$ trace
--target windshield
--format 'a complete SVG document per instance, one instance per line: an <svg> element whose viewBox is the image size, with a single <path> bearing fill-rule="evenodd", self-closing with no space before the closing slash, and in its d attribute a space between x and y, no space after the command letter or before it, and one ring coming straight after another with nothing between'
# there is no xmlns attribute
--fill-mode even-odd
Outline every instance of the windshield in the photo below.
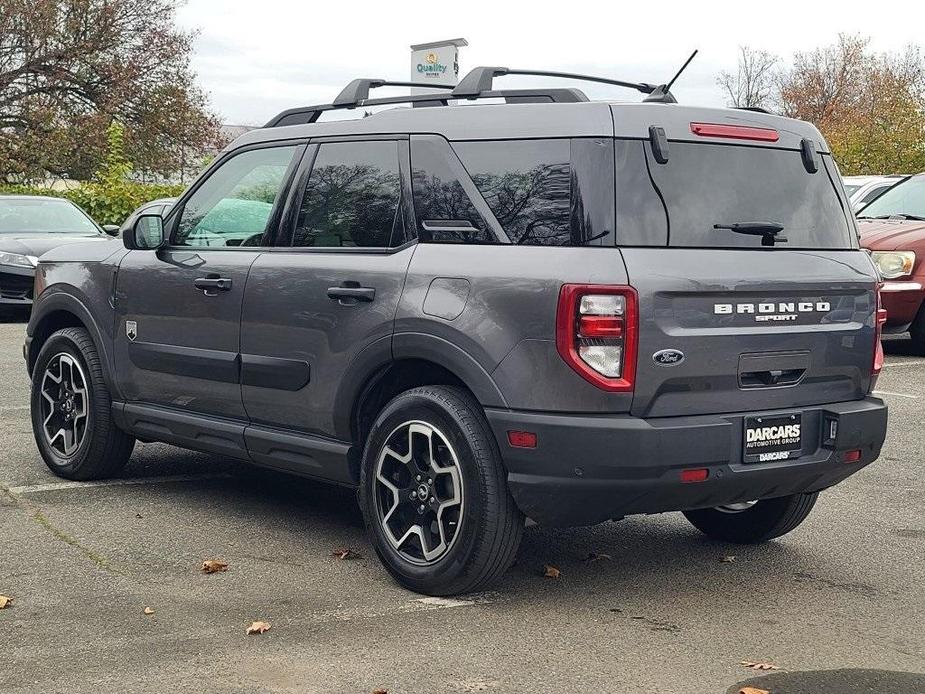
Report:
<svg viewBox="0 0 925 694"><path fill-rule="evenodd" d="M885 192L860 211L858 218L870 218L896 216L903 216L921 218L925 218L925 176L916 176L900 183Z"/></svg>
<svg viewBox="0 0 925 694"><path fill-rule="evenodd" d="M39 234L43 233L56 234L99 235L99 230L93 221L80 210L69 202L55 198L41 199L32 199L0 198L0 234Z"/></svg>

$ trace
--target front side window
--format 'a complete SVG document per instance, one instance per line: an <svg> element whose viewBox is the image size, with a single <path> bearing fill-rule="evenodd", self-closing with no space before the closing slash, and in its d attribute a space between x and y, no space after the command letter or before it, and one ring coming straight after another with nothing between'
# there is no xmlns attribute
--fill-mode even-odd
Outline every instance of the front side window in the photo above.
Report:
<svg viewBox="0 0 925 694"><path fill-rule="evenodd" d="M394 230L401 225L400 209L401 189L397 141L371 141L320 144L301 203L292 245L299 247L347 247L386 248L390 246Z"/></svg>
<svg viewBox="0 0 925 694"><path fill-rule="evenodd" d="M267 229L271 213L283 186L287 170L298 147L288 146L250 150L234 156L222 164L191 196L184 205L173 240L173 245L206 247L259 246Z"/></svg>

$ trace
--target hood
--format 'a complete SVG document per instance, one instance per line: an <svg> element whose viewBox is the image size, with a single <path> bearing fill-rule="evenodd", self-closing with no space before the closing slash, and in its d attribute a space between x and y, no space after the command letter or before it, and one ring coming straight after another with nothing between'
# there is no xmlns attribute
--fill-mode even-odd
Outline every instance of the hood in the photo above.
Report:
<svg viewBox="0 0 925 694"><path fill-rule="evenodd" d="M55 248L81 242L97 242L101 240L111 240L111 237L100 235L94 236L54 234L0 234L0 251L34 256L38 257Z"/></svg>
<svg viewBox="0 0 925 694"><path fill-rule="evenodd" d="M918 254L925 253L925 222L912 220L858 220L857 224L860 234L860 240L862 247L872 250L913 250Z"/></svg>

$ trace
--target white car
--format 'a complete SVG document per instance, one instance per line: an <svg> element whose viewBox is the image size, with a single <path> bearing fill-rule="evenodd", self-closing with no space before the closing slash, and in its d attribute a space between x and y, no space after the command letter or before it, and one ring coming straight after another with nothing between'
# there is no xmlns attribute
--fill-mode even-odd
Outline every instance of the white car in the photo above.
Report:
<svg viewBox="0 0 925 694"><path fill-rule="evenodd" d="M890 175L888 176L851 176L843 177L843 183L853 211L856 212L866 205L874 200L905 177L898 175Z"/></svg>

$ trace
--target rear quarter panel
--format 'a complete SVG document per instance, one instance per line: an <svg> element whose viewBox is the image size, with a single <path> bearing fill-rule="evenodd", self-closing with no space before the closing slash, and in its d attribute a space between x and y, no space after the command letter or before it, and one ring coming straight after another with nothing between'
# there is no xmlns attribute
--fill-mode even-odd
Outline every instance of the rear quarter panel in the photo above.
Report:
<svg viewBox="0 0 925 694"><path fill-rule="evenodd" d="M497 387L498 398L480 395L479 388L473 388L483 405L552 412L623 412L630 410L631 394L605 392L588 383L561 360L555 346L555 321L560 287L567 283L600 284L627 284L627 275L620 251L613 248L578 248L421 244L413 257L395 320L394 357L415 357L416 335L447 341L467 354Z"/></svg>

